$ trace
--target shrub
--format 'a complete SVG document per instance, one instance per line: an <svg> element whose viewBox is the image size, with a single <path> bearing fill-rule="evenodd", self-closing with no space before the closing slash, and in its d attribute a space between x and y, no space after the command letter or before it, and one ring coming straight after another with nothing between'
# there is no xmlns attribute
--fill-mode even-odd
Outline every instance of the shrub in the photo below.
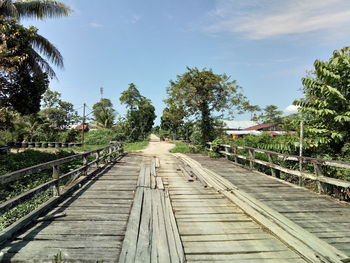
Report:
<svg viewBox="0 0 350 263"><path fill-rule="evenodd" d="M97 130L92 130L88 132L85 136L85 144L92 145L103 145L107 144L111 141L116 140L118 133L115 132L109 129L99 129Z"/></svg>
<svg viewBox="0 0 350 263"><path fill-rule="evenodd" d="M181 142L176 142L176 144L174 148L170 150L170 152L175 153L199 153L200 151L200 149L198 147L191 145L187 143Z"/></svg>
<svg viewBox="0 0 350 263"><path fill-rule="evenodd" d="M66 143L71 142L75 142L79 140L80 140L80 135L79 131L74 129L71 129L64 132L60 132L59 135L59 141L62 142Z"/></svg>

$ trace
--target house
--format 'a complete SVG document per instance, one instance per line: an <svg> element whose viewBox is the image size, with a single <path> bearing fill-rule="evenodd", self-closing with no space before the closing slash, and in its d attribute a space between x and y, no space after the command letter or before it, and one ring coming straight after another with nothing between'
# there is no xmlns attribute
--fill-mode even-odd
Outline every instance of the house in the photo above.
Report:
<svg viewBox="0 0 350 263"><path fill-rule="evenodd" d="M84 131L84 132L88 132L89 130L89 126L86 124L82 125L84 124L80 124L80 125L75 126L75 129L81 131L85 130Z"/></svg>
<svg viewBox="0 0 350 263"><path fill-rule="evenodd" d="M263 123L265 124L261 124L255 125L244 129L242 130L248 131L252 130L259 131L278 131L279 129L279 123Z"/></svg>
<svg viewBox="0 0 350 263"><path fill-rule="evenodd" d="M239 130L235 130L225 131L234 139L236 139L246 135L261 135L264 131L272 136L277 136L281 135L285 133L284 131L279 131L279 124L277 123L266 123L264 124L256 124L250 127L248 127L244 129Z"/></svg>

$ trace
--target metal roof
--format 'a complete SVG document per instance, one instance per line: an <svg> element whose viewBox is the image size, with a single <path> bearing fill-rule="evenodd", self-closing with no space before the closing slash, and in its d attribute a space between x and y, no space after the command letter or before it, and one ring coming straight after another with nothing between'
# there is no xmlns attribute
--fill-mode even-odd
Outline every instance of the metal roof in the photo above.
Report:
<svg viewBox="0 0 350 263"><path fill-rule="evenodd" d="M225 125L224 129L233 129L240 130L245 129L258 124L257 122L253 121L245 120L239 121L233 120L235 121L224 120L222 121L226 124Z"/></svg>

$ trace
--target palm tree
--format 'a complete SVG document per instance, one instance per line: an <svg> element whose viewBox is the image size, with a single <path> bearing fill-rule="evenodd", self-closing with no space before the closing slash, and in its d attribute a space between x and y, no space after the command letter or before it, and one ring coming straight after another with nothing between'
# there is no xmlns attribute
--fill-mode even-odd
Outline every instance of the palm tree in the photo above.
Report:
<svg viewBox="0 0 350 263"><path fill-rule="evenodd" d="M93 122L97 128L104 128L109 129L107 128L112 128L114 124L115 115L114 114L110 109L106 108L101 108L99 112L98 118Z"/></svg>
<svg viewBox="0 0 350 263"><path fill-rule="evenodd" d="M41 19L48 17L51 18L56 17L67 16L71 13L71 9L63 3L59 1L45 0L20 0L16 1L10 0L0 0L0 16L7 18L13 18L18 20L23 17Z"/></svg>
<svg viewBox="0 0 350 263"><path fill-rule="evenodd" d="M37 29L33 27L26 28L12 20L4 19L0 19L0 25L3 32L0 35L0 42L4 47L0 51L0 69L7 71L11 71L11 68L15 65L21 64L26 66L30 72L37 73L46 73L51 77L56 77L55 73L49 63L50 62L59 68L63 68L63 57L57 48L44 37L37 33ZM2 53L2 50L9 50L13 52Z"/></svg>

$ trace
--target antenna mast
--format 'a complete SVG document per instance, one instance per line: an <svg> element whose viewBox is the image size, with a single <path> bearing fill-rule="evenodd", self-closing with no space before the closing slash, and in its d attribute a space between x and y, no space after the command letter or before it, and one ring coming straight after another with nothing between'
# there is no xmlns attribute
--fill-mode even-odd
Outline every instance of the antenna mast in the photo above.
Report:
<svg viewBox="0 0 350 263"><path fill-rule="evenodd" d="M103 99L103 95L104 89L102 86L100 89L101 99Z"/></svg>

